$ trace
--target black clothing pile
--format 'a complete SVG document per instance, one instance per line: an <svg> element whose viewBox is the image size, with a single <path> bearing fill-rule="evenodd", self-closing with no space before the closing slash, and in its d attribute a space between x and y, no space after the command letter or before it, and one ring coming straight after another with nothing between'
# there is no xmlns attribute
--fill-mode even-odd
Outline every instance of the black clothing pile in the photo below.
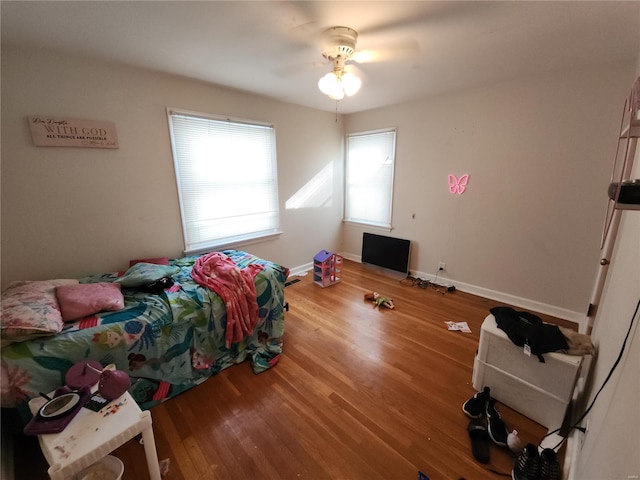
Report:
<svg viewBox="0 0 640 480"><path fill-rule="evenodd" d="M490 309L497 322L497 326L505 332L509 338L515 345L520 346L528 345L532 354L537 356L540 362L544 362L543 353L551 352L561 350L565 350L569 348L565 337L557 326L551 324L543 323L540 317L528 312L523 312L517 311L510 307L497 307Z"/></svg>

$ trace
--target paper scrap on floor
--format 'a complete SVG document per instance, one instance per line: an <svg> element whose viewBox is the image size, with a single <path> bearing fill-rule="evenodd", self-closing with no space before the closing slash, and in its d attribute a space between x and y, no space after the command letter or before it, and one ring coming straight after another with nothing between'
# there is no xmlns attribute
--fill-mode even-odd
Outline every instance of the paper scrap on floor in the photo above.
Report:
<svg viewBox="0 0 640 480"><path fill-rule="evenodd" d="M448 321L450 322L443 322L448 325L448 330L456 331L460 331L466 333L471 333L471 330L468 325L467 322L454 322Z"/></svg>

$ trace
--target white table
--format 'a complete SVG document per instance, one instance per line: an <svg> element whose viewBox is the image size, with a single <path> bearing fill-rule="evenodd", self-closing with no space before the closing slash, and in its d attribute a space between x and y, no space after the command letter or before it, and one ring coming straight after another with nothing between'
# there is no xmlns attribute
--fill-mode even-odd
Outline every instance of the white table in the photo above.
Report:
<svg viewBox="0 0 640 480"><path fill-rule="evenodd" d="M128 392L96 412L83 407L61 433L37 435L45 458L50 466L47 472L52 480L62 480L70 477L98 461L137 435L142 434L147 463L151 480L161 480L150 411L142 411ZM47 400L37 397L29 401L29 408L34 415Z"/></svg>

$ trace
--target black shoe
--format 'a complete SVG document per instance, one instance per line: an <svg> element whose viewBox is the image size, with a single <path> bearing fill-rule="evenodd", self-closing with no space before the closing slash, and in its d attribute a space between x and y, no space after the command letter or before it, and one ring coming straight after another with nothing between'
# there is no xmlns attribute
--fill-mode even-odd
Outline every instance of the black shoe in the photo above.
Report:
<svg viewBox="0 0 640 480"><path fill-rule="evenodd" d="M529 442L524 448L513 468L512 473L512 480L540 480L539 473L540 469L538 451L537 447Z"/></svg>
<svg viewBox="0 0 640 480"><path fill-rule="evenodd" d="M504 422L495 407L495 399L490 398L486 407L486 413L488 421L488 431L493 442L501 446L508 446L507 441L508 435L509 433Z"/></svg>
<svg viewBox="0 0 640 480"><path fill-rule="evenodd" d="M539 480L562 480L562 475L555 451L550 448L545 448L540 455L540 467Z"/></svg>
<svg viewBox="0 0 640 480"><path fill-rule="evenodd" d="M468 417L476 419L481 417L485 414L486 410L486 406L490 398L490 388L485 386L483 391L477 393L472 397L464 403L462 408L464 412Z"/></svg>
<svg viewBox="0 0 640 480"><path fill-rule="evenodd" d="M484 464L488 463L490 458L490 446L491 442L488 434L487 429L482 420L474 420L469 421L468 429L472 450L472 454L477 461Z"/></svg>

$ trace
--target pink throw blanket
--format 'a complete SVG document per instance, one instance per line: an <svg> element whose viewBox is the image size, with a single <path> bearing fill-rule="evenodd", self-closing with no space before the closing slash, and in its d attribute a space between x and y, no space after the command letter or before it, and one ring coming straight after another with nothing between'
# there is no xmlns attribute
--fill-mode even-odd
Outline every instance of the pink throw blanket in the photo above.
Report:
<svg viewBox="0 0 640 480"><path fill-rule="evenodd" d="M258 264L250 264L244 269L239 269L232 260L221 252L213 252L199 258L194 264L191 275L197 283L214 291L222 298L225 303L227 314L227 322L225 336L225 348L230 348L231 344L240 341L252 333L258 320L258 308L254 278L264 267Z"/></svg>

